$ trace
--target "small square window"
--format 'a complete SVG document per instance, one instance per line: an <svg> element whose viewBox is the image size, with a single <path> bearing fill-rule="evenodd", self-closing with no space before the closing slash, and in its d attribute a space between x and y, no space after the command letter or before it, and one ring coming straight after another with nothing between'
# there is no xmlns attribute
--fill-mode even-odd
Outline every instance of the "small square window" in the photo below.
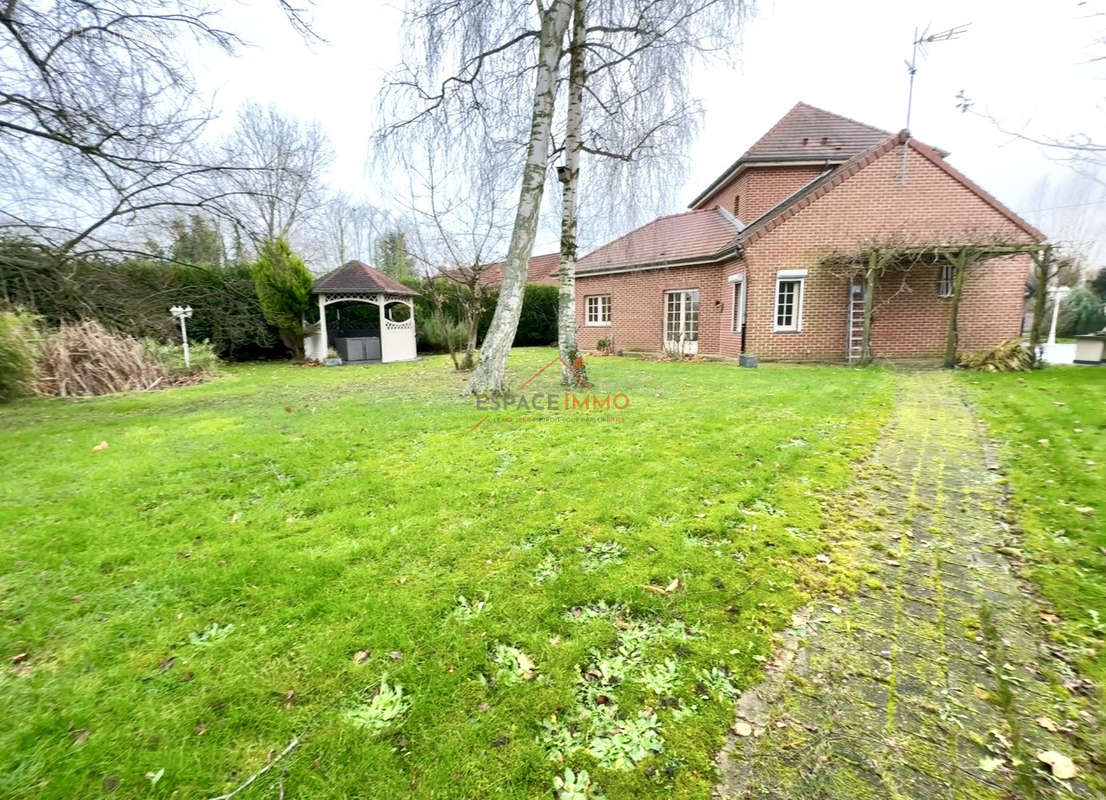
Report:
<svg viewBox="0 0 1106 800"><path fill-rule="evenodd" d="M585 320L585 325L609 325L611 322L611 295L595 295L586 297Z"/></svg>
<svg viewBox="0 0 1106 800"><path fill-rule="evenodd" d="M937 291L939 297L945 298L951 297L953 293L953 287L954 269L952 265L943 265L939 267Z"/></svg>

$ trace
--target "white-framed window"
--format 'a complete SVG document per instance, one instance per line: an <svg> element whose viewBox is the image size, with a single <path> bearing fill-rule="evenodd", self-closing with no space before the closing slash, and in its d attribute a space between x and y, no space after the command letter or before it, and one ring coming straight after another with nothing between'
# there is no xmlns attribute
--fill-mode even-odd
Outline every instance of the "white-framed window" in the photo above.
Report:
<svg viewBox="0 0 1106 800"><path fill-rule="evenodd" d="M746 305L746 296L744 276L739 275L728 278L733 287L732 302L731 331L735 333L740 333L745 321Z"/></svg>
<svg viewBox="0 0 1106 800"><path fill-rule="evenodd" d="M802 310L806 270L782 270L777 273L776 294L773 331L778 332L797 332L802 330Z"/></svg>
<svg viewBox="0 0 1106 800"><path fill-rule="evenodd" d="M938 297L947 298L952 296L953 292L954 268L952 265L941 265L938 272L937 291Z"/></svg>
<svg viewBox="0 0 1106 800"><path fill-rule="evenodd" d="M591 326L603 326L611 324L611 295L594 295L586 297L586 309L585 324Z"/></svg>
<svg viewBox="0 0 1106 800"><path fill-rule="evenodd" d="M674 290L665 292L665 333L666 343L673 344L684 344L697 343L699 327L699 289L691 290Z"/></svg>

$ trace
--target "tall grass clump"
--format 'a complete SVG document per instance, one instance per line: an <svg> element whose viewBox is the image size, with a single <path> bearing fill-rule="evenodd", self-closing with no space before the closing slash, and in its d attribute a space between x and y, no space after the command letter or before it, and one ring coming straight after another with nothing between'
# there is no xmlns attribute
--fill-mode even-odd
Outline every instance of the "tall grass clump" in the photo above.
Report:
<svg viewBox="0 0 1106 800"><path fill-rule="evenodd" d="M34 364L37 338L36 319L31 315L14 311L0 311L0 402L9 402L14 399L32 393L34 386Z"/></svg>
<svg viewBox="0 0 1106 800"><path fill-rule="evenodd" d="M48 396L87 396L129 391L144 391L199 382L212 373L216 359L209 345L202 343L192 348L193 369L184 370L182 353L178 362L170 346L144 342L128 336L110 331L98 322L86 320L75 323L65 323L43 338L36 366L35 393Z"/></svg>

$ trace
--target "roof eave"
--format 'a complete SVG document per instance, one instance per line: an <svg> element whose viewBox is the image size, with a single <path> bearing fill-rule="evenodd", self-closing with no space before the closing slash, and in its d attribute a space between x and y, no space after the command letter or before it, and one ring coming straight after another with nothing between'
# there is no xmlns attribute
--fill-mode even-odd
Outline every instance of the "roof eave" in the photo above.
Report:
<svg viewBox="0 0 1106 800"><path fill-rule="evenodd" d="M735 257L741 257L743 253L742 243L732 243L716 253L698 258L681 259L673 261L659 261L611 267L599 267L594 269L582 270L577 270L577 277L585 277L647 270L702 266L709 266L721 263Z"/></svg>
<svg viewBox="0 0 1106 800"><path fill-rule="evenodd" d="M747 168L753 166L818 166L844 163L850 159L852 155L813 157L805 155L770 157L743 157L733 164L692 201L688 207L693 210L698 210L706 200L710 199L718 189L734 179Z"/></svg>

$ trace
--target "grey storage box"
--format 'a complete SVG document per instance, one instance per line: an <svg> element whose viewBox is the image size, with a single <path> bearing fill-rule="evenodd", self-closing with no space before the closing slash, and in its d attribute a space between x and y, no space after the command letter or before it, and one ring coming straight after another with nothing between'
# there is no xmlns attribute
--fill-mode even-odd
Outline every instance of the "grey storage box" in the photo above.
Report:
<svg viewBox="0 0 1106 800"><path fill-rule="evenodd" d="M343 337L335 339L336 348L344 362L381 361L381 346L379 337Z"/></svg>

